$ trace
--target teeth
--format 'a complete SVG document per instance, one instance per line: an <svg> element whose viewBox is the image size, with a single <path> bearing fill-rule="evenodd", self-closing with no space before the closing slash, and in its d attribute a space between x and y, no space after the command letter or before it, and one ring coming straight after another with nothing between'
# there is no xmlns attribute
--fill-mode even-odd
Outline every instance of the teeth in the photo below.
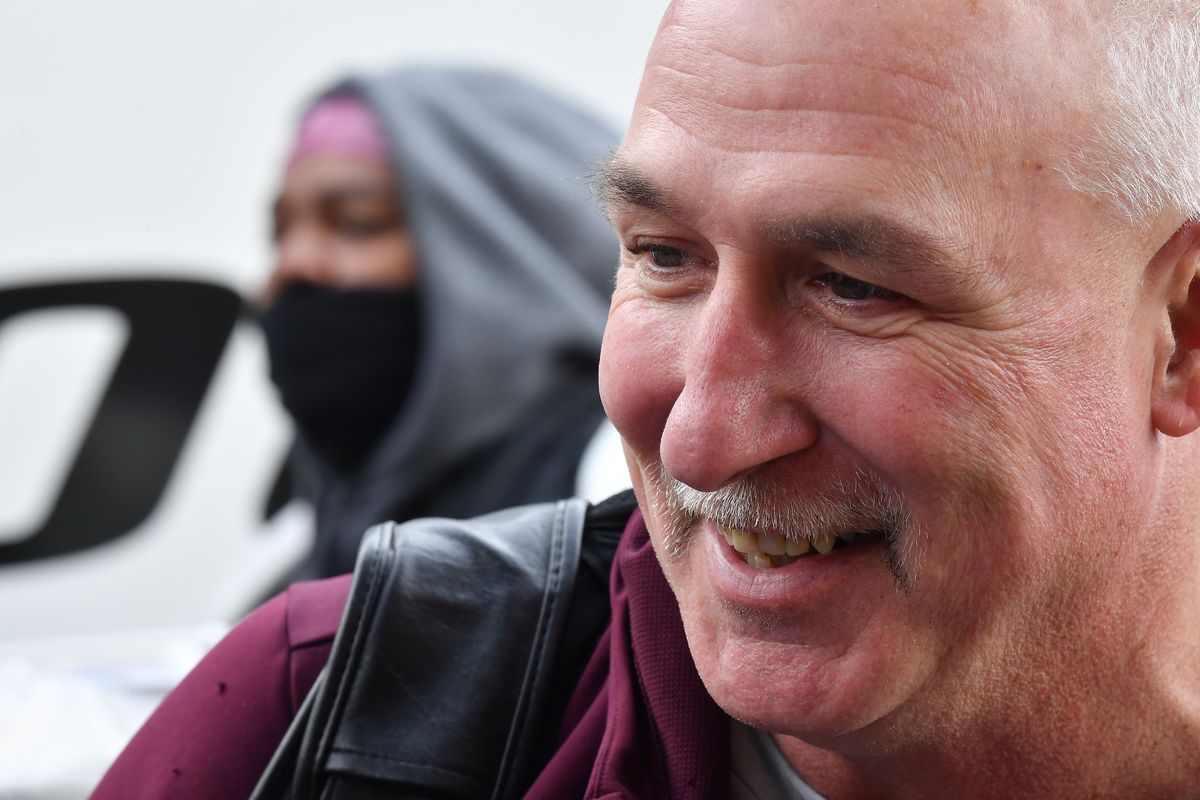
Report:
<svg viewBox="0 0 1200 800"><path fill-rule="evenodd" d="M773 533L758 533L758 547L763 553L774 556L781 556L786 554L786 546L784 537L782 535Z"/></svg>
<svg viewBox="0 0 1200 800"><path fill-rule="evenodd" d="M802 539L798 540L790 538L786 540L786 555L791 556L798 556L806 554L811 550L812 545L809 539Z"/></svg>
<svg viewBox="0 0 1200 800"><path fill-rule="evenodd" d="M734 549L741 553L746 554L758 553L760 551L757 545L756 536L750 533L739 531L732 531L729 540Z"/></svg>
<svg viewBox="0 0 1200 800"><path fill-rule="evenodd" d="M853 531L835 534L831 533L816 534L812 539L793 539L777 533L755 533L733 529L719 528L730 546L742 555L745 562L757 568L763 569L783 566L813 551L822 555L831 553L839 539L852 543L858 535Z"/></svg>
<svg viewBox="0 0 1200 800"><path fill-rule="evenodd" d="M761 569L769 568L775 566L770 557L761 553L751 553L746 556L747 563L756 568Z"/></svg>

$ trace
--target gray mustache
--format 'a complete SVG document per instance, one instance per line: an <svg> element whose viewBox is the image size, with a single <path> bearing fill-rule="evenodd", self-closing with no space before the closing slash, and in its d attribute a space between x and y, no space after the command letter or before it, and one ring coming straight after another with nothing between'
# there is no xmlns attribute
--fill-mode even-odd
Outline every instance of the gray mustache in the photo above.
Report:
<svg viewBox="0 0 1200 800"><path fill-rule="evenodd" d="M906 585L918 539L918 527L899 492L868 472L860 471L850 480L837 482L820 490L798 493L772 477L760 474L751 474L711 492L698 491L675 478L660 463L649 477L661 508L665 511L670 529L663 532L663 546L672 558L682 558L690 546L698 523L706 518L723 527L747 531L777 533L794 540L809 539L824 533L871 532L883 534L887 545L887 559L899 586Z"/></svg>

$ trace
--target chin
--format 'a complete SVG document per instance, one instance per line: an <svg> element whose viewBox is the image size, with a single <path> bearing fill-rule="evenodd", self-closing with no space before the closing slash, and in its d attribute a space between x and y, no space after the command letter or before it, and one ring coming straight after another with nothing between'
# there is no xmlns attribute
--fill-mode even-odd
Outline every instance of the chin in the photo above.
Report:
<svg viewBox="0 0 1200 800"><path fill-rule="evenodd" d="M869 626L850 640L803 641L788 626L773 631L771 621L743 613L729 614L728 608L701 612L693 605L696 613L684 614L685 631L697 670L709 694L727 714L753 727L819 744L864 731L898 712L920 689L931 673L932 665L920 654L929 650L904 645L892 635L895 627L880 619L880 628Z"/></svg>
<svg viewBox="0 0 1200 800"><path fill-rule="evenodd" d="M771 669L764 673L749 665L740 665L741 658L724 653L721 666L711 670L702 670L701 676L710 693L726 713L754 727L811 741L835 738L855 732L876 722L896 707L891 692L858 674L849 665L794 665L794 658L787 669ZM744 647L745 651L772 649L759 645Z"/></svg>

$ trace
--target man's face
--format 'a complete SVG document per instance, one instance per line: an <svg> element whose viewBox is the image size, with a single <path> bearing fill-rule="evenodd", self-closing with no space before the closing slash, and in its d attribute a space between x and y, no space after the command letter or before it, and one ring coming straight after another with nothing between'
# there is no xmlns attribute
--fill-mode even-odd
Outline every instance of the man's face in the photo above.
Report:
<svg viewBox="0 0 1200 800"><path fill-rule="evenodd" d="M607 411L623 437L634 482L660 561L678 599L694 660L709 690L726 711L759 726L819 743L854 735L919 740L1005 705L1010 715L1065 680L1085 682L1128 632L1129 591L1148 543L1142 535L1156 466L1149 412L1154 317L1142 309L1136 268L1154 251L1103 244L1113 222L1102 209L1068 190L1053 169L1075 116L1056 42L1038 21L993 5L764 2L680 4L655 41L630 130L604 181L624 250L601 360L601 389Z"/></svg>

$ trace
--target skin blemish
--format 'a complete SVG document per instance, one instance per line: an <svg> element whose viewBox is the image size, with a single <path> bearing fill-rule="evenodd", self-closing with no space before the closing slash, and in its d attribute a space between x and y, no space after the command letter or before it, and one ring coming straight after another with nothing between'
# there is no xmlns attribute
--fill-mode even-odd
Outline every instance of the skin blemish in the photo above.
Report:
<svg viewBox="0 0 1200 800"><path fill-rule="evenodd" d="M219 695L224 695L228 689L228 685L224 682L220 681L217 686Z"/></svg>

